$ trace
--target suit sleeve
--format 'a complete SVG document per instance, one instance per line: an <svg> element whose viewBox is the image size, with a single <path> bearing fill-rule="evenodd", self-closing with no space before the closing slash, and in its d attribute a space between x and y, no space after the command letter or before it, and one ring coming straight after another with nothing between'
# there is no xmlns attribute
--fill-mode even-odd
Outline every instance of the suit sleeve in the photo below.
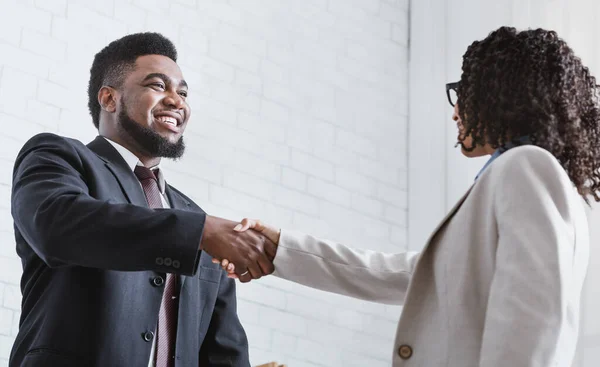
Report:
<svg viewBox="0 0 600 367"><path fill-rule="evenodd" d="M199 247L205 218L204 214L172 209L156 210L129 204L119 204L98 200L90 196L86 179L90 176L75 147L63 138L50 134L40 134L31 139L23 148L17 158L13 174L11 209L16 228L39 257L50 267L79 266L111 270L132 271L150 270L192 275L196 272L199 256Z"/></svg>
<svg viewBox="0 0 600 367"><path fill-rule="evenodd" d="M210 323L199 353L199 366L232 367L250 367L247 337L238 317L237 312L236 292L235 281L226 277L226 273L222 272L219 289L215 306Z"/></svg>
<svg viewBox="0 0 600 367"><path fill-rule="evenodd" d="M494 204L499 236L493 275L486 313L480 359L480 366L521 366L525 367L544 366L563 366L571 363L577 338L579 299L587 265L587 225L582 205L563 169L549 153L539 149L529 151L518 160L506 161L499 173L495 190Z"/></svg>
<svg viewBox="0 0 600 367"><path fill-rule="evenodd" d="M276 256L274 261L275 269L274 275L303 285L322 290L369 301L387 304L399 305L403 304L411 276L419 254L415 252L405 252L389 254L379 252L356 250L340 244L296 232L282 230Z"/></svg>

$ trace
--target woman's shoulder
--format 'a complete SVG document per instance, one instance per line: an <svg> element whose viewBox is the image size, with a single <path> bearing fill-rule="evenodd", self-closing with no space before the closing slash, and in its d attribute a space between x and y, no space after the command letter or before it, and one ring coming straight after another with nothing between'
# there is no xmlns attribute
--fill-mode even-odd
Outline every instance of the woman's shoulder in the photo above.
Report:
<svg viewBox="0 0 600 367"><path fill-rule="evenodd" d="M529 160L531 159L539 161L545 161L549 162L552 161L558 163L556 159L550 152L545 149L535 145L529 144L514 147L508 150L501 155L504 161L518 160L525 159Z"/></svg>
<svg viewBox="0 0 600 367"><path fill-rule="evenodd" d="M558 171L567 178L566 172L563 168L558 160L548 151L540 147L533 145L522 145L508 150L498 157L495 163L494 171L500 171L504 173L511 172L516 173L520 171L527 172L538 172L546 175L549 174L555 175Z"/></svg>
<svg viewBox="0 0 600 367"><path fill-rule="evenodd" d="M542 186L551 190L562 190L574 187L567 173L558 160L548 151L540 147L533 145L524 145L509 149L498 157L489 168L488 176L485 178L487 182L493 182L500 185L492 185L497 188L507 186L517 189L519 186L528 185Z"/></svg>

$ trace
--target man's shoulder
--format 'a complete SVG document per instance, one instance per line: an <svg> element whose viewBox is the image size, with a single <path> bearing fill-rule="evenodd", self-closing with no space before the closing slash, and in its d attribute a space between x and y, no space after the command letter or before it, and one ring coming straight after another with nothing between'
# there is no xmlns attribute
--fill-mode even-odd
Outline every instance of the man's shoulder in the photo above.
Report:
<svg viewBox="0 0 600 367"><path fill-rule="evenodd" d="M31 137L23 146L33 148L43 146L70 146L76 149L80 149L85 148L85 145L80 141L76 139L63 136L54 133L45 132L39 133Z"/></svg>
<svg viewBox="0 0 600 367"><path fill-rule="evenodd" d="M44 132L35 135L28 139L19 151L15 161L15 167L19 166L25 162L29 162L29 159L39 159L62 160L77 165L77 162L88 161L93 158L93 152L87 146L77 139L67 137L52 133Z"/></svg>

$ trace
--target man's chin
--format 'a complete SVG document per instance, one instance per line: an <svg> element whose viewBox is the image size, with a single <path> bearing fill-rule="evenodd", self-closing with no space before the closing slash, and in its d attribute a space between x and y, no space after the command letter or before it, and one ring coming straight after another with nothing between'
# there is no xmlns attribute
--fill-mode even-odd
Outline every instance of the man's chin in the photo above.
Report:
<svg viewBox="0 0 600 367"><path fill-rule="evenodd" d="M154 125L149 127L150 130L154 132L157 136L159 136L167 141L172 142L170 143L175 143L181 138L183 134L183 130L176 132L168 129L161 126Z"/></svg>
<svg viewBox="0 0 600 367"><path fill-rule="evenodd" d="M177 145L182 138L182 136L181 135L167 134L159 134L160 138L161 137L164 144L173 145Z"/></svg>
<svg viewBox="0 0 600 367"><path fill-rule="evenodd" d="M150 129L147 134L142 134L134 136L129 135L133 138L140 149L150 156L159 158L178 159L183 156L185 149L184 141L182 135L174 136L174 134L170 134L168 135L154 131L154 134L150 133Z"/></svg>

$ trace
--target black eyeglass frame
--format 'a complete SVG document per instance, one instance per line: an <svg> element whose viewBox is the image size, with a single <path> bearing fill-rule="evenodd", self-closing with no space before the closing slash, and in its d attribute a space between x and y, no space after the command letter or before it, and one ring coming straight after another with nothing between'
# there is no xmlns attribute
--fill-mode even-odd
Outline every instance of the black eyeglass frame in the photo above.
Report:
<svg viewBox="0 0 600 367"><path fill-rule="evenodd" d="M461 82L454 82L452 83L447 83L446 86L446 92L448 100L451 106L454 107L455 105L455 103L453 103L451 98L450 91L453 90L458 94L458 90L460 83Z"/></svg>

